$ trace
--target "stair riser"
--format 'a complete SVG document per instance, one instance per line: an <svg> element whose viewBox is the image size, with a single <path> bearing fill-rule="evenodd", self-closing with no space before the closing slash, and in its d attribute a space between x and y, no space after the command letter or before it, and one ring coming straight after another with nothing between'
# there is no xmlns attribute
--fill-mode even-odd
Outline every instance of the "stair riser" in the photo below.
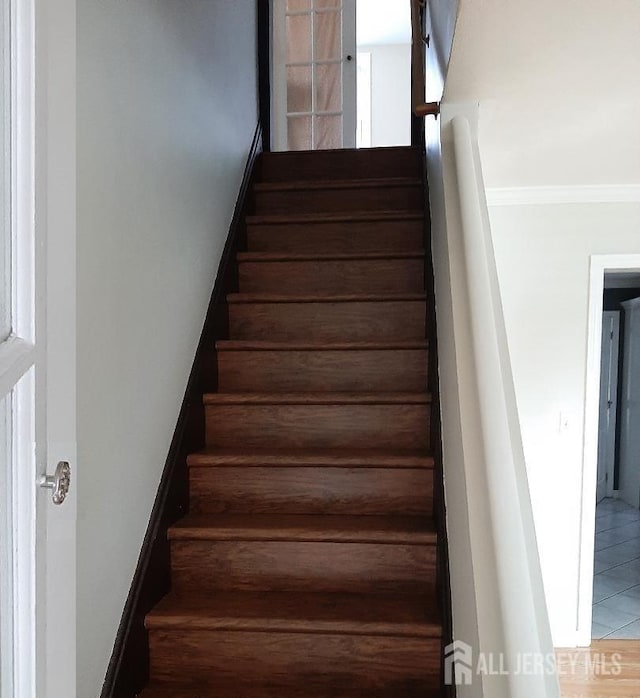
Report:
<svg viewBox="0 0 640 698"><path fill-rule="evenodd" d="M417 186L404 186L331 189L310 189L274 191L254 191L254 197L256 214L263 215L281 213L301 214L364 211L423 211L424 203L422 185Z"/></svg>
<svg viewBox="0 0 640 698"><path fill-rule="evenodd" d="M422 219L392 222L384 221L288 224L264 224L248 226L248 250L254 252L286 252L309 253L364 252L411 252L423 248L424 230Z"/></svg>
<svg viewBox="0 0 640 698"><path fill-rule="evenodd" d="M424 291L424 259L412 259L321 261L277 262L243 262L239 264L239 284L240 292L250 293L307 294L323 293L327 294L349 293L414 292L419 293Z"/></svg>
<svg viewBox="0 0 640 698"><path fill-rule="evenodd" d="M273 591L298 591L360 593L408 593L422 591L435 580L435 547L426 545L273 541L195 541L175 540L171 542L172 587L177 593L211 592L218 590Z"/></svg>
<svg viewBox="0 0 640 698"><path fill-rule="evenodd" d="M271 688L287 689L286 696L307 697L311 692L326 686L328 696L353 691L358 695L411 698L421 696L437 684L440 672L440 643L436 639L322 634L180 630L171 631L151 630L150 635L151 672L157 680L170 682L188 679L191 674L202 678L202 685L235 687L237 692L228 695L245 696L243 684L264 681ZM252 696L265 695L257 690ZM301 692L288 692L297 687Z"/></svg>
<svg viewBox="0 0 640 698"><path fill-rule="evenodd" d="M210 405L205 407L206 431L206 442L208 446L225 447L336 448L378 448L415 449L428 448L430 406L426 404L409 405Z"/></svg>
<svg viewBox="0 0 640 698"><path fill-rule="evenodd" d="M224 513L366 515L430 515L432 510L433 470L427 469L272 467L260 467L244 468L229 467L225 468L190 468L190 512L215 514Z"/></svg>
<svg viewBox="0 0 640 698"><path fill-rule="evenodd" d="M268 338L272 341L388 341L421 340L425 339L425 303L421 301L359 301L335 303L233 303L229 305L230 333L231 339L256 340Z"/></svg>
<svg viewBox="0 0 640 698"><path fill-rule="evenodd" d="M261 682L250 684L244 683L240 684L239 680L229 680L226 685L219 684L215 686L202 687L199 683L190 686L181 682L173 687L167 684L157 684L144 690L139 698L335 698L335 688L310 685L304 677L299 680L299 685L283 687ZM439 687L425 688L422 682L418 682L416 687L410 688L405 684L400 686L392 684L386 688L367 688L366 698L443 698ZM362 698L362 692L356 686L348 690L342 687L340 678L336 681L341 685L340 698Z"/></svg>
<svg viewBox="0 0 640 698"><path fill-rule="evenodd" d="M368 149L364 151L341 152L333 151L320 151L265 155L261 160L260 173L262 181L291 181L381 178L390 177L420 177L422 173L422 154L417 150Z"/></svg>
<svg viewBox="0 0 640 698"><path fill-rule="evenodd" d="M218 351L218 366L219 388L222 392L244 391L249 392L318 392L345 391L349 392L424 391L427 387L427 350L411 350L286 351Z"/></svg>

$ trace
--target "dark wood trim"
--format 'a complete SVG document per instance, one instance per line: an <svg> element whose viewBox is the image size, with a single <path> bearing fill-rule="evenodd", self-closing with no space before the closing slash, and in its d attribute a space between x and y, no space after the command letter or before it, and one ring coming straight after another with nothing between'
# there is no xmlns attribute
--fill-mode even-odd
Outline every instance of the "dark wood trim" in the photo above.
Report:
<svg viewBox="0 0 640 698"><path fill-rule="evenodd" d="M270 0L257 0L258 62L259 108L263 142L262 146L264 152L269 152L271 148L271 86L270 82L271 70L270 64L271 60L271 23Z"/></svg>
<svg viewBox="0 0 640 698"><path fill-rule="evenodd" d="M453 632L450 584L450 575L446 521L441 425L440 394L438 362L437 326L434 273L431 240L431 226L426 163L426 159L423 166L426 203L425 208L425 287L427 298L427 335L429 342L428 386L432 396L430 425L432 446L434 461L434 515L438 537L437 550L437 586L441 616L442 631L441 676L444 677L444 648L453 642ZM456 692L455 686L443 686L441 695L445 698L455 698Z"/></svg>
<svg viewBox="0 0 640 698"><path fill-rule="evenodd" d="M411 145L415 147L424 147L425 140L424 125L424 118L416 116L412 111L411 118Z"/></svg>
<svg viewBox="0 0 640 698"><path fill-rule="evenodd" d="M411 114L411 145L423 149L425 148L425 132L424 117L415 115L412 103ZM426 35L426 12L424 6L420 10L420 21L422 28L422 35ZM413 83L414 75L412 69L412 96L413 94Z"/></svg>
<svg viewBox="0 0 640 698"><path fill-rule="evenodd" d="M133 698L144 686L148 679L148 644L144 621L145 616L170 589L170 561L166 533L169 526L186 513L188 506L188 480L186 462L187 455L204 446L204 411L201 398L204 392L215 391L218 382L214 348L216 339L226 336L228 323L226 294L237 290L237 266L235 262L237 252L246 248L245 216L251 212L251 194L256 160L262 149L262 130L259 122L255 132L233 216L192 369L147 530L130 590L125 606L100 698Z"/></svg>

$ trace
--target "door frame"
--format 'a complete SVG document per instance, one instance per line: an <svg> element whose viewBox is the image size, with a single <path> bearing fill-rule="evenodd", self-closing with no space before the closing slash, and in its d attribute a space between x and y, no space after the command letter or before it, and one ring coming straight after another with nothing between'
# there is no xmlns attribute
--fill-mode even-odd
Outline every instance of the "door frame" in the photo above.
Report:
<svg viewBox="0 0 640 698"><path fill-rule="evenodd" d="M581 489L581 513L580 532L578 598L576 632L576 645L586 647L591 645L591 636L595 543L595 529L599 415L604 281L605 273L615 271L619 272L640 273L640 254L614 254L610 255L591 255L590 260L588 300L587 357L585 384L585 399L582 478Z"/></svg>
<svg viewBox="0 0 640 698"><path fill-rule="evenodd" d="M622 339L620 335L620 311L603 311L603 320L607 317L615 318L615 324L617 331L617 336L613 335L611 339L612 350L617 350L617 355L613 354L610 358L610 364L615 366L615 375L609 374L608 386L610 391L608 395L614 397L609 408L614 419L609 421L609 429L607 433L606 456L606 478L605 497L612 497L614 490L614 472L616 444L616 425L618 417L617 402L618 395L619 365L620 344ZM602 414L599 421L599 445L598 462L601 456L600 440L602 436L600 430ZM601 367L601 390L603 372ZM613 395L611 395L611 386L613 382ZM603 323L603 342L605 328ZM601 347L601 356L603 356L603 347Z"/></svg>
<svg viewBox="0 0 640 698"><path fill-rule="evenodd" d="M36 427L35 394L36 367L44 355L44 348L37 340L39 304L35 301L45 289L44 281L37 272L43 261L43 249L36 241L35 142L35 49L34 45L35 9L33 3L12 0L9 4L8 46L9 72L10 196L11 282L11 335L0 346L0 397L10 396L10 431L11 437L10 462L7 474L10 482L10 502L6 526L11 537L12 551L7 567L11 576L11 600L10 635L12 648L11 679L13 695L33 698L45 675L37 631L38 589L36 583L40 562L35 545L41 518L36 516L37 453L34 448Z"/></svg>
<svg viewBox="0 0 640 698"><path fill-rule="evenodd" d="M636 501L635 508L638 509L638 494L640 490L640 473L633 468L629 469L624 457L630 452L628 441L629 431L626 427L628 420L625 409L620 413L621 424L620 459L618 490L620 499L629 504L627 497L631 494ZM634 351L633 338L631 331L631 313L635 314L640 307L640 298L634 298L621 303L625 312L625 332L621 340L623 344L623 366L622 385L624 390L620 397L620 403L623 408L626 404L626 390L628 386L628 378L632 370L633 358L637 357Z"/></svg>
<svg viewBox="0 0 640 698"><path fill-rule="evenodd" d="M11 477L13 556L13 587L20 592L13 596L13 693L21 698L74 697L76 693L76 429L76 273L75 262L76 228L76 0L58 0L54 9L48 0L10 0L11 20L11 171L12 301L12 337L0 346L0 395L13 391ZM54 469L58 460L70 461L74 479L70 494L62 507L52 505L51 492L38 486L43 476Z"/></svg>
<svg viewBox="0 0 640 698"><path fill-rule="evenodd" d="M42 663L46 672L38 689L37 698L56 696L75 698L77 678L76 651L76 542L78 487L76 393L77 343L76 320L76 252L77 242L76 219L76 109L77 97L76 62L76 0L28 0L35 5L35 64L36 235L43 249L36 272L37 281L42 285L39 321L43 333L40 378L45 383L40 387L47 399L36 406L40 411L41 439L46 451L38 460L38 478L53 472L58 461L68 461L71 467L71 489L62 507L53 505L50 490L39 488L37 494L42 523L46 528L46 547L43 556L47 571L40 572L40 600L46 612L39 617L39 649L46 654Z"/></svg>

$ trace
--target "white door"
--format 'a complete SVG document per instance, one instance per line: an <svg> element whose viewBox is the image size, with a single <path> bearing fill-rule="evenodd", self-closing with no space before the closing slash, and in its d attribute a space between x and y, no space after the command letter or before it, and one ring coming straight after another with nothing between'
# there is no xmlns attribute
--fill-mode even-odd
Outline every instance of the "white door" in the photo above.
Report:
<svg viewBox="0 0 640 698"><path fill-rule="evenodd" d="M356 144L356 0L273 0L272 82L273 150L309 150L343 148L353 148Z"/></svg>
<svg viewBox="0 0 640 698"><path fill-rule="evenodd" d="M75 475L75 0L59 0L53 12L46 0L10 0L3 3L0 31L0 171L0 455L0 698L73 698L75 694L75 492L73 488L61 504L55 504L44 477L53 474L59 461L66 461ZM65 468L59 468L57 500L65 482Z"/></svg>
<svg viewBox="0 0 640 698"><path fill-rule="evenodd" d="M630 505L640 509L640 298L622 303L625 313L624 349L623 354L623 374L621 404L621 416L620 469L619 494L621 498Z"/></svg>
<svg viewBox="0 0 640 698"><path fill-rule="evenodd" d="M597 498L598 502L613 493L613 478L615 455L615 442L617 402L620 312L616 311L604 311L603 316L600 394L600 406L598 452Z"/></svg>

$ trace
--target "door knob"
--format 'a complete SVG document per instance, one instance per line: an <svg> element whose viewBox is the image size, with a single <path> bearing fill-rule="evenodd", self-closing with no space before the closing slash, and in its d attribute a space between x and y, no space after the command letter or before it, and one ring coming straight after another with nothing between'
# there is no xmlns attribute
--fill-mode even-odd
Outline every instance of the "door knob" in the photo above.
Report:
<svg viewBox="0 0 640 698"><path fill-rule="evenodd" d="M60 461L57 466L53 476L43 476L40 481L40 486L52 490L52 499L54 504L59 505L63 503L69 491L71 482L71 471L70 464L65 461Z"/></svg>
<svg viewBox="0 0 640 698"><path fill-rule="evenodd" d="M347 55L347 61L351 62L353 60L353 56L351 55Z"/></svg>

